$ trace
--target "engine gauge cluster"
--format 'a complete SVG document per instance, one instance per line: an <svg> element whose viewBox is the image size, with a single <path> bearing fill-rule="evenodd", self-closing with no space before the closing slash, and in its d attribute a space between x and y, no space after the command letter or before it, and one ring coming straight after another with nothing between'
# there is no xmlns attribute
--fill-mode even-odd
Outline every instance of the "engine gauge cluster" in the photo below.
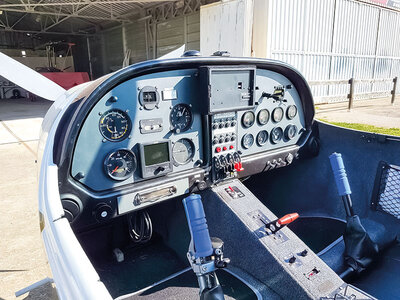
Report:
<svg viewBox="0 0 400 300"><path fill-rule="evenodd" d="M131 121L127 113L121 110L117 109L112 109L105 112L101 117L99 123L99 129L101 133L104 138L110 141L115 142L121 141L127 138L130 132L131 128Z"/></svg>

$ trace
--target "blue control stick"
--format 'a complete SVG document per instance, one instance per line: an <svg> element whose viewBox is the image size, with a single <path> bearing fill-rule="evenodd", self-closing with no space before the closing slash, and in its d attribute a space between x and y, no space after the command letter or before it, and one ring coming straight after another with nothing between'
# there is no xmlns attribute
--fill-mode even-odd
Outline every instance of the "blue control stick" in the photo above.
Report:
<svg viewBox="0 0 400 300"><path fill-rule="evenodd" d="M213 250L212 245L208 229L207 223L203 206L200 195L192 194L183 200L183 203L188 223L189 228L194 246L194 254L195 258L203 257L207 257L213 254Z"/></svg>
<svg viewBox="0 0 400 300"><path fill-rule="evenodd" d="M199 292L200 300L224 300L224 295L215 272L218 268L225 268L230 259L223 258L223 242L218 239L213 239L215 245L220 245L213 248L213 244L210 237L204 210L200 195L192 194L184 199L183 198L183 203L191 236L191 240L187 256L190 264L198 280L200 290Z"/></svg>
<svg viewBox="0 0 400 300"><path fill-rule="evenodd" d="M354 216L354 213L352 205L351 196L351 191L346 172L341 153L334 153L329 156L331 165L334 175L339 195L341 196L344 204L347 216Z"/></svg>

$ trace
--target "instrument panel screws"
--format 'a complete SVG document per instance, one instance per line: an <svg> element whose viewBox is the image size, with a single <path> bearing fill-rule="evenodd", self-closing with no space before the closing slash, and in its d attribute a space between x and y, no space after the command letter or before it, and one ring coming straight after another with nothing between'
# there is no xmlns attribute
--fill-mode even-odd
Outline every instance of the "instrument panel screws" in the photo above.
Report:
<svg viewBox="0 0 400 300"><path fill-rule="evenodd" d="M103 139L102 142L105 143L106 141L106 139Z"/></svg>

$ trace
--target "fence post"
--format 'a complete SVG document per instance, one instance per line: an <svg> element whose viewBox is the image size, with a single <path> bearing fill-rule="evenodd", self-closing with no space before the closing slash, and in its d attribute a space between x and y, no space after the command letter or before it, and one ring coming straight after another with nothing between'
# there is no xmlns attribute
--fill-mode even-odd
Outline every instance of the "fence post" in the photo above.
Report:
<svg viewBox="0 0 400 300"><path fill-rule="evenodd" d="M397 85L398 77L395 77L393 80L393 90L391 92L392 95L391 104L394 105L395 97L396 97L396 93Z"/></svg>
<svg viewBox="0 0 400 300"><path fill-rule="evenodd" d="M350 88L350 92L348 96L349 102L348 106L348 110L351 111L353 107L354 95L354 78L352 78L349 80Z"/></svg>

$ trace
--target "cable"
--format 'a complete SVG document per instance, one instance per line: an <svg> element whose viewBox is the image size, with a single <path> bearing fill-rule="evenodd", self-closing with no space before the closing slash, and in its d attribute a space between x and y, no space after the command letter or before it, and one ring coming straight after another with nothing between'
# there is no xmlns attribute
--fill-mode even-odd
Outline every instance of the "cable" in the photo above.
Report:
<svg viewBox="0 0 400 300"><path fill-rule="evenodd" d="M153 231L152 222L149 213L146 211L139 211L128 215L128 219L129 233L131 240L135 243L147 243L151 239Z"/></svg>

